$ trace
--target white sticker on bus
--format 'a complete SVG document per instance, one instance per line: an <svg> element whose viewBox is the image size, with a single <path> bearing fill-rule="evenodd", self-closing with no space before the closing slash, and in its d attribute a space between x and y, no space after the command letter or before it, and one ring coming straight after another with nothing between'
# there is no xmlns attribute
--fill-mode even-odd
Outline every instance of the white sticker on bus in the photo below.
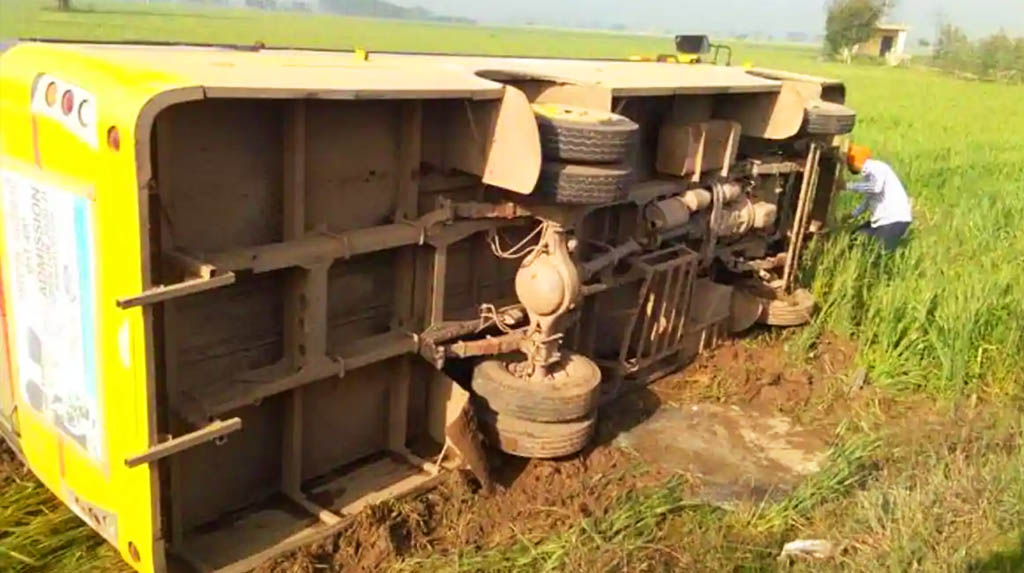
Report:
<svg viewBox="0 0 1024 573"><path fill-rule="evenodd" d="M25 402L45 417L61 432L76 442L96 461L103 460L102 428L99 396L96 340L95 275L93 204L90 199L25 177L11 171L0 171L0 190L3 196L3 213L10 282L11 332L17 368L16 383Z"/></svg>

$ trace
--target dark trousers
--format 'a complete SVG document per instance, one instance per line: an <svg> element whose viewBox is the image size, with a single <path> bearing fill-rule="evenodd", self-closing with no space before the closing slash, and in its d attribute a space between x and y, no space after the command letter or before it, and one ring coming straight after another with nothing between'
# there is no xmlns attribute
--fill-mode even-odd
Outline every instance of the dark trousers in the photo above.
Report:
<svg viewBox="0 0 1024 573"><path fill-rule="evenodd" d="M871 228L870 223L866 223L857 228L857 232L870 236L881 242L885 251L890 252L896 249L910 226L910 222L898 222Z"/></svg>

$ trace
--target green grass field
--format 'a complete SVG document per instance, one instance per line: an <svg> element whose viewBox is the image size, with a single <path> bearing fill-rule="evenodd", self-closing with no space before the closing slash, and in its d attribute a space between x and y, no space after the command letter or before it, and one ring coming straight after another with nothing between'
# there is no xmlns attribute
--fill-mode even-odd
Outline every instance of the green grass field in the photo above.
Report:
<svg viewBox="0 0 1024 573"><path fill-rule="evenodd" d="M162 41L250 45L258 41L268 46L391 51L453 52L504 55L587 57L620 57L638 54L652 55L672 52L672 41L664 37L531 28L503 28L437 23L233 9L209 9L198 5L130 4L88 0L72 0L77 9L67 14L53 10L57 0L3 0L0 10L0 38L55 38L85 40ZM807 50L780 45L761 48L781 57Z"/></svg>
<svg viewBox="0 0 1024 573"><path fill-rule="evenodd" d="M690 507L672 484L624 497L612 512L539 539L526 536L517 544L405 563L409 569L594 569L649 568L769 570L782 542L801 537L823 537L842 543L842 553L826 564L798 565L797 570L843 569L867 571L1024 570L1024 240L1024 87L958 81L926 70L841 65L819 61L814 50L738 44L737 61L839 77L847 82L850 105L859 110L857 137L900 172L914 199L917 219L907 246L891 259L881 259L840 230L815 247L805 275L822 304L816 323L784 338L792 352L813 354L818 335L833 331L859 342L858 360L881 390L876 399L851 402L830 468L780 504L724 511ZM670 51L670 39L545 30L522 30L303 15L77 2L83 10L66 14L39 8L53 3L4 0L0 12L0 38L23 37L180 41L343 48L511 54L619 57ZM28 477L0 476L0 570L81 570L90 565L104 570L113 562L109 551ZM839 392L829 398L833 405L847 399Z"/></svg>

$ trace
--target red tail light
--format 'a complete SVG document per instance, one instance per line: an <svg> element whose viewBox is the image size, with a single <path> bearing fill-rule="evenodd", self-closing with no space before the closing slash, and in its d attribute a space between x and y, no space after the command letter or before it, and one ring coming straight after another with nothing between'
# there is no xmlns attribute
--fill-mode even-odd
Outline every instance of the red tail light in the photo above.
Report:
<svg viewBox="0 0 1024 573"><path fill-rule="evenodd" d="M61 103L62 111L65 115L70 115L74 110L74 96L71 90L66 90L63 94Z"/></svg>

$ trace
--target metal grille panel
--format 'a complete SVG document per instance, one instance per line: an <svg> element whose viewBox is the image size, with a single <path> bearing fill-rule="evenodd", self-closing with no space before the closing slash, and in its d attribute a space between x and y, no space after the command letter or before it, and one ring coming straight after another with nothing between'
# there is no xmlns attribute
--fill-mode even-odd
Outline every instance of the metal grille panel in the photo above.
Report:
<svg viewBox="0 0 1024 573"><path fill-rule="evenodd" d="M698 264L698 255L684 246L677 246L633 259L632 263L641 276L637 306L633 309L619 354L619 363L625 372L636 372L680 350L685 332L685 324Z"/></svg>

